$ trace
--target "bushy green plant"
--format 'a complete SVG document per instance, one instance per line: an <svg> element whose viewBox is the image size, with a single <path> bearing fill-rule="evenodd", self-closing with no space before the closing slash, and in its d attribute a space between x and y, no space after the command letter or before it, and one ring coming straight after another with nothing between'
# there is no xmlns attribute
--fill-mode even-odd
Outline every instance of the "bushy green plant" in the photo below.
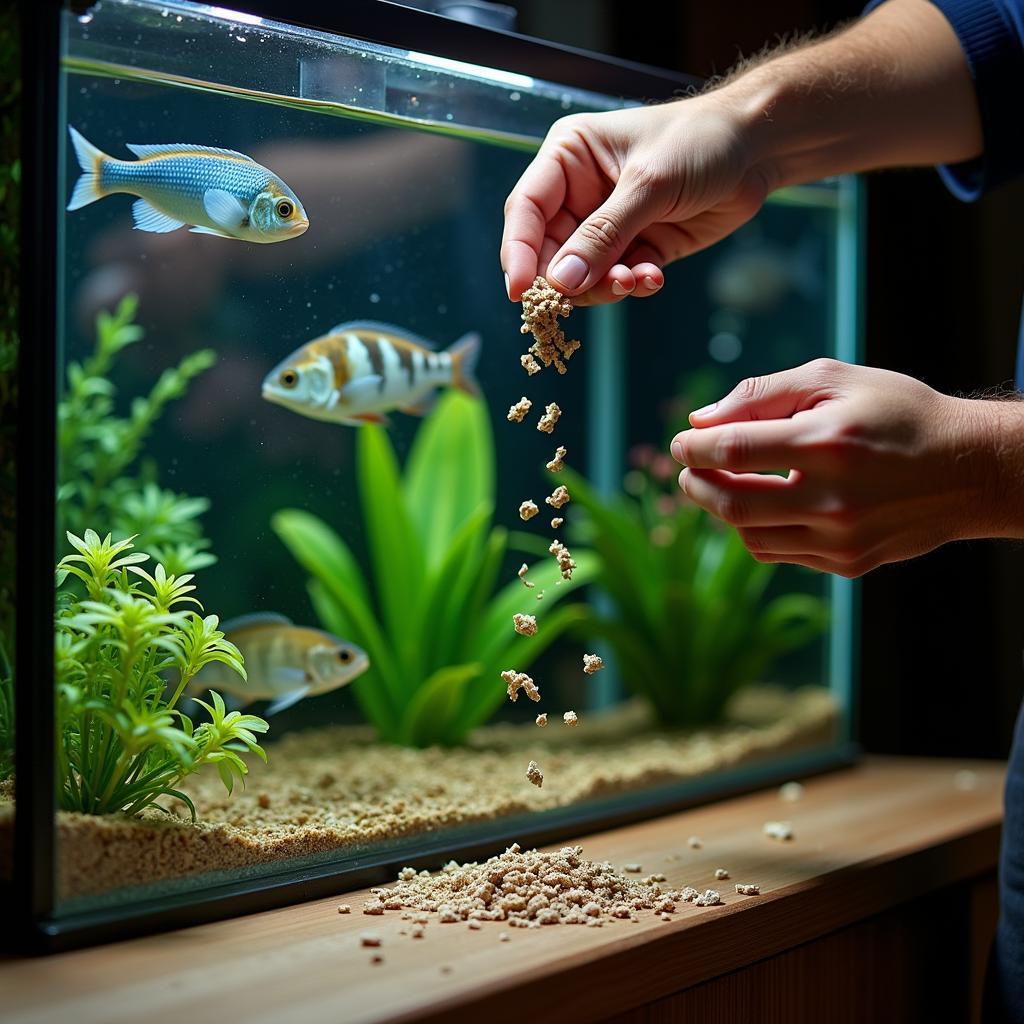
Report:
<svg viewBox="0 0 1024 1024"><path fill-rule="evenodd" d="M120 352L143 338L143 329L134 322L138 299L131 295L124 297L113 314L102 310L97 317L95 350L85 362L68 364L67 387L58 409L59 490L58 513L62 527L79 535L93 523L102 522L116 539L136 535L138 544L174 574L195 571L215 561L197 518L210 506L208 500L179 494L159 487L151 467L133 470L140 458L145 440L168 403L183 396L191 380L215 363L213 350L201 350L184 358L178 365L163 372L147 395L134 398L125 417L115 414L116 389L110 378Z"/></svg>
<svg viewBox="0 0 1024 1024"><path fill-rule="evenodd" d="M227 710L219 694L210 692L210 702L197 700L210 718L197 726L176 706L188 684L207 663L222 662L245 678L241 654L218 628L218 617L180 606L199 605L191 575L174 576L158 563L152 575L140 565L150 557L133 549L132 538L115 541L87 529L82 538L70 533L66 536L75 553L62 558L57 567L58 589L72 576L84 587L84 599L68 589L59 590L55 637L59 802L60 808L99 815L118 811L134 815L168 795L186 803L195 819L193 802L179 788L182 779L208 765L215 765L228 792L248 771L241 754L247 751L267 759L255 735L268 731L265 720ZM169 674L173 690L167 696Z"/></svg>
<svg viewBox="0 0 1024 1024"><path fill-rule="evenodd" d="M493 439L486 408L480 402L450 391L419 429L402 472L387 432L373 426L360 427L357 443L357 481L369 551L369 576L339 534L307 511L283 510L272 517L274 530L311 577L308 588L315 609L326 628L366 648L372 667L352 685L360 707L384 740L405 745L458 744L507 699L499 673L506 668L525 670L548 645L588 614L579 602L555 607L572 589L593 577L594 561L584 552L574 553L578 566L571 581L555 586L561 575L550 554L530 568L537 590L527 591L518 579L497 588L509 543L507 530L493 526L495 477ZM520 610L538 613L539 631L531 638L515 635L511 617ZM544 588L545 599L539 605L532 596Z"/></svg>
<svg viewBox="0 0 1024 1024"><path fill-rule="evenodd" d="M579 532L599 558L598 585L611 599L613 614L593 621L595 633L611 646L625 686L651 703L661 723L671 726L702 726L720 721L730 697L742 686L759 680L780 654L802 647L820 634L827 624L826 602L809 594L791 593L766 599L766 589L778 567L753 560L735 530L718 526L700 509L659 489L654 481L637 472L632 475L634 495L604 500L584 480L568 469L563 472L575 505L587 512Z"/></svg>

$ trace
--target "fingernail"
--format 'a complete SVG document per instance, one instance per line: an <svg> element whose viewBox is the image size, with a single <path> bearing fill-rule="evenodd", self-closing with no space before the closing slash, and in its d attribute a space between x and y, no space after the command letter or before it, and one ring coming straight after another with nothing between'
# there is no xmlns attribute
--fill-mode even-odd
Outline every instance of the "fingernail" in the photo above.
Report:
<svg viewBox="0 0 1024 1024"><path fill-rule="evenodd" d="M511 301L510 284L509 276L507 272L504 273L504 280L507 296Z"/></svg>
<svg viewBox="0 0 1024 1024"><path fill-rule="evenodd" d="M613 281L611 288L612 293L616 295L624 295L632 291L617 281Z"/></svg>
<svg viewBox="0 0 1024 1024"><path fill-rule="evenodd" d="M643 280L646 287L651 291L655 291L661 288L662 284L650 276L646 276Z"/></svg>
<svg viewBox="0 0 1024 1024"><path fill-rule="evenodd" d="M687 494L686 482L688 470L684 468L680 473L678 479L678 484L683 493Z"/></svg>
<svg viewBox="0 0 1024 1024"><path fill-rule="evenodd" d="M673 441L671 445L671 452L673 457L677 462L682 463L684 460L684 456L682 446L679 441Z"/></svg>
<svg viewBox="0 0 1024 1024"><path fill-rule="evenodd" d="M690 417L698 417L708 415L717 408L718 402L714 402L699 409L695 410L690 413Z"/></svg>
<svg viewBox="0 0 1024 1024"><path fill-rule="evenodd" d="M553 270L548 273L549 280L553 277L557 283L562 285L567 289L572 290L580 286L586 278L589 271L587 264L582 258L576 255L567 255L560 260Z"/></svg>

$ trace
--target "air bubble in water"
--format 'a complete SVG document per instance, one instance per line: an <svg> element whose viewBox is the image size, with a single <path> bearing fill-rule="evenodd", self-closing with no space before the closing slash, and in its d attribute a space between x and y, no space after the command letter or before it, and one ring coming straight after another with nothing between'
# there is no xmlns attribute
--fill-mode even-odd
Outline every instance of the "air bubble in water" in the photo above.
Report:
<svg viewBox="0 0 1024 1024"><path fill-rule="evenodd" d="M379 294L375 292L370 294L369 299L370 303L376 304L380 302L380 298Z"/></svg>
<svg viewBox="0 0 1024 1024"><path fill-rule="evenodd" d="M721 332L712 336L708 343L708 351L710 356L717 361L723 363L730 363L736 361L742 353L742 342L737 335L727 332Z"/></svg>

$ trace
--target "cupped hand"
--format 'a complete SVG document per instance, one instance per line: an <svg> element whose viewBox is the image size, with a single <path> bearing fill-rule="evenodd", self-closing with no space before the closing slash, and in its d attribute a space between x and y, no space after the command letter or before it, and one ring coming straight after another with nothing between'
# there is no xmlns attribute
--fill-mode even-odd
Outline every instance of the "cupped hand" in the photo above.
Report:
<svg viewBox="0 0 1024 1024"><path fill-rule="evenodd" d="M572 115L555 122L536 156L506 200L501 259L510 299L517 300L539 273L581 305L617 301L631 294L644 298L655 293L665 283L661 267L713 244L753 217L771 188L770 171L750 160L742 118L721 92L660 105L601 113Z"/></svg>
<svg viewBox="0 0 1024 1024"><path fill-rule="evenodd" d="M680 473L680 486L696 504L736 527L751 554L760 561L797 563L853 579L882 564L919 555L953 539L1003 535L992 410L1002 403L973 401L942 395L914 378L885 370L820 359L791 370L743 381L722 401L690 415L692 429L679 433L672 443L673 456L687 467Z"/></svg>

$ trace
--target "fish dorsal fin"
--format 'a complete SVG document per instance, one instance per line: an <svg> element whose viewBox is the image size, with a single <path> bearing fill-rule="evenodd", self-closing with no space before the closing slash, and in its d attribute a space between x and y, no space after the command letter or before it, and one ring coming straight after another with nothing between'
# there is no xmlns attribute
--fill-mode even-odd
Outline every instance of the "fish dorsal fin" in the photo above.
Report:
<svg viewBox="0 0 1024 1024"><path fill-rule="evenodd" d="M238 198L223 189L209 189L204 193L203 202L204 208L207 214L217 227L230 231L240 228L248 216L248 211Z"/></svg>
<svg viewBox="0 0 1024 1024"><path fill-rule="evenodd" d="M175 144L125 144L128 149L139 158L143 158L164 155L212 155L232 157L254 162L248 155L229 149L202 146L193 144L177 143Z"/></svg>
<svg viewBox="0 0 1024 1024"><path fill-rule="evenodd" d="M355 320L336 325L330 329L329 334L334 335L349 332L367 332L377 334L389 335L433 351L437 349L436 344L410 331L392 324L371 320Z"/></svg>
<svg viewBox="0 0 1024 1024"><path fill-rule="evenodd" d="M237 632L243 629L254 629L292 626L293 622L285 616L274 612L257 612L236 617L220 624L220 629L226 634Z"/></svg>

